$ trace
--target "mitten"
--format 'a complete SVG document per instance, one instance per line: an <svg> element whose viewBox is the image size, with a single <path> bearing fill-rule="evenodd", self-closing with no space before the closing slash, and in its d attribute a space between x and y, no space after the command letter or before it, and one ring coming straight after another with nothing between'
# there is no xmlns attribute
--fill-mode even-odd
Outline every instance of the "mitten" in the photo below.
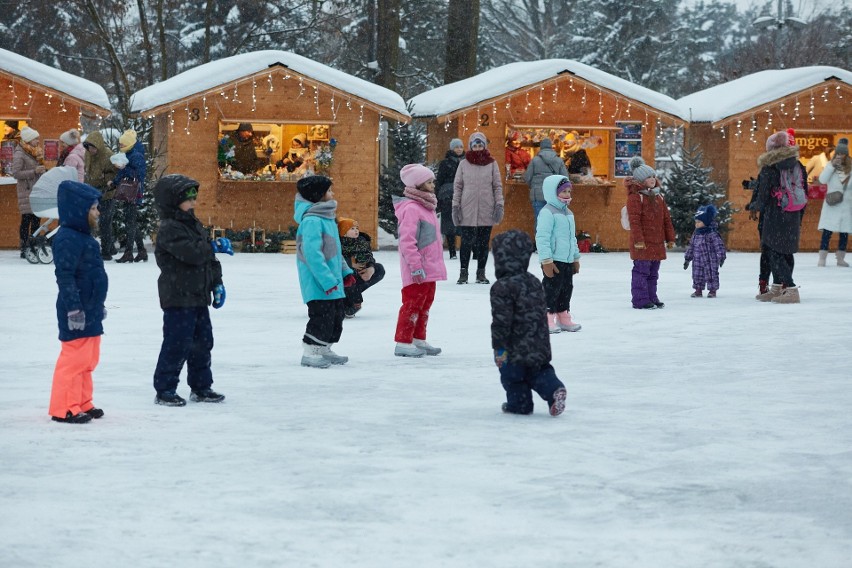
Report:
<svg viewBox="0 0 852 568"><path fill-rule="evenodd" d="M325 291L326 296L330 295L338 289L338 287L336 284L335 286Z"/></svg>
<svg viewBox="0 0 852 568"><path fill-rule="evenodd" d="M225 288L223 284L219 284L214 287L213 292L213 300L212 304L213 308L218 309L224 305L226 297L226 292Z"/></svg>
<svg viewBox="0 0 852 568"><path fill-rule="evenodd" d="M224 253L233 256L234 253L231 242L228 238L219 237L211 241L211 246L214 253Z"/></svg>
<svg viewBox="0 0 852 568"><path fill-rule="evenodd" d="M556 274L560 273L558 269L551 259L541 264L544 275L548 278L553 278L555 273Z"/></svg>
<svg viewBox="0 0 852 568"><path fill-rule="evenodd" d="M688 268L690 261L688 260L686 260L683 265L683 269L686 270Z"/></svg>
<svg viewBox="0 0 852 568"><path fill-rule="evenodd" d="M580 261L576 261L572 263L572 270L573 274L578 274L580 270Z"/></svg>
<svg viewBox="0 0 852 568"><path fill-rule="evenodd" d="M46 170L45 166L41 165L39 165L34 168L35 175L39 175L44 174Z"/></svg>
<svg viewBox="0 0 852 568"><path fill-rule="evenodd" d="M494 349L494 360L496 365L499 369L503 367L508 361L508 353L506 349L503 348L499 349Z"/></svg>
<svg viewBox="0 0 852 568"><path fill-rule="evenodd" d="M343 283L345 288L351 287L352 286L356 283L356 279L354 275L352 274L348 274L344 279Z"/></svg>
<svg viewBox="0 0 852 568"><path fill-rule="evenodd" d="M68 326L69 330L84 330L86 321L85 312L77 310L67 312Z"/></svg>
<svg viewBox="0 0 852 568"><path fill-rule="evenodd" d="M453 207L452 210L452 218L454 225L459 226L461 225L462 219L461 212L459 207Z"/></svg>
<svg viewBox="0 0 852 568"><path fill-rule="evenodd" d="M103 309L103 313L102 320L108 319L107 318L107 309L104 305Z"/></svg>
<svg viewBox="0 0 852 568"><path fill-rule="evenodd" d="M497 205L496 207L495 205L494 217L493 219L495 224L499 224L502 220L504 215L504 207L501 205Z"/></svg>
<svg viewBox="0 0 852 568"><path fill-rule="evenodd" d="M422 268L411 272L411 275L414 282L418 284L421 284L425 281L426 277L425 271Z"/></svg>

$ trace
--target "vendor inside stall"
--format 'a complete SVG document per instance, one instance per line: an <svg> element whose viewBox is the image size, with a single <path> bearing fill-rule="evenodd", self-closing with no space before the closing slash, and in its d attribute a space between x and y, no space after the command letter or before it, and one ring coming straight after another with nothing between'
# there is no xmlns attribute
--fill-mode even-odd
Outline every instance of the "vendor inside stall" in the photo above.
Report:
<svg viewBox="0 0 852 568"><path fill-rule="evenodd" d="M0 177L7 176L11 176L11 166L15 147L20 142L20 129L28 124L24 121L6 119L0 121L0 152Z"/></svg>
<svg viewBox="0 0 852 568"><path fill-rule="evenodd" d="M610 132L606 130L581 130L568 127L544 127L538 128L517 126L507 132L506 167L507 180L517 180L532 158L539 152L542 140L547 139L551 141L552 148L565 163L573 184L596 184L607 183L611 158L609 148ZM521 168L522 160L516 152L522 152L527 158L526 164Z"/></svg>

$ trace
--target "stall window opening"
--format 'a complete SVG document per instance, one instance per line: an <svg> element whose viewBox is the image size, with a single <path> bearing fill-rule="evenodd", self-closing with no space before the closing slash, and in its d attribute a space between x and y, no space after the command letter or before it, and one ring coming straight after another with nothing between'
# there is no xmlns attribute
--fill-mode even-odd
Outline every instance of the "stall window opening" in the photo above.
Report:
<svg viewBox="0 0 852 568"><path fill-rule="evenodd" d="M251 181L294 181L316 171L315 154L320 148L329 141L330 126L325 124L314 125L298 124L250 122L219 122L217 160L221 178Z"/></svg>

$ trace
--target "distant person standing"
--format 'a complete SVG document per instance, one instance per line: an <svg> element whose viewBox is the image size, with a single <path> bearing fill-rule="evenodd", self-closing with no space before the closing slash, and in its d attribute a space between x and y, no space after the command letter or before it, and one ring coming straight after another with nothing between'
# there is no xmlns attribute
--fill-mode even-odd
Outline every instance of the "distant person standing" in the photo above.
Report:
<svg viewBox="0 0 852 568"><path fill-rule="evenodd" d="M529 198L531 203L536 225L540 211L548 204L542 189L543 180L552 175L569 176L564 162L552 148L552 142L548 137L540 141L539 151L530 163L524 174L524 178L529 187Z"/></svg>
<svg viewBox="0 0 852 568"><path fill-rule="evenodd" d="M823 232L820 246L818 266L825 266L829 243L834 231L839 233L838 247L836 252L837 266L846 267L850 266L845 260L849 232L852 232L852 185L849 180L852 175L852 160L849 155L849 146L847 138L841 138L837 146L834 157L825 167L819 177L819 182L827 185L827 198L822 207L818 227ZM839 194L843 196L841 201L834 205L829 205L828 194Z"/></svg>
<svg viewBox="0 0 852 568"><path fill-rule="evenodd" d="M823 152L817 154L810 158L806 166L806 170L808 182L813 182L818 180L822 172L831 159L835 148L833 145L828 145Z"/></svg>
<svg viewBox="0 0 852 568"><path fill-rule="evenodd" d="M444 159L439 163L436 179L438 206L438 212L440 216L441 234L446 237L450 260L457 258L456 249L456 228L453 222L452 213L452 204L454 188L453 184L458 167L465 153L462 140L455 138L450 141L449 148Z"/></svg>
<svg viewBox="0 0 852 568"><path fill-rule="evenodd" d="M17 181L17 198L21 219L19 230L20 244L20 257L25 258L24 252L30 237L34 234L40 225L40 218L33 214L30 202L30 195L36 182L45 171L43 150L40 144L40 136L37 130L25 126L20 132L20 141L14 150L12 168L12 175Z"/></svg>
<svg viewBox="0 0 852 568"><path fill-rule="evenodd" d="M114 192L110 190L109 182L113 179L117 172L116 168L110 160L111 153L107 147L100 131L90 132L82 144L86 151L85 158L85 182L101 192L101 198L99 202L99 231L101 250L101 256L103 260L112 260L114 252L112 221L115 207Z"/></svg>
<svg viewBox="0 0 852 568"><path fill-rule="evenodd" d="M119 150L126 155L128 163L125 167L119 170L111 183L114 188L118 187L123 180L135 180L138 184L137 198L129 202L123 202L125 217L126 238L125 253L115 261L121 263L148 261L148 255L143 243L142 233L138 229L138 220L139 206L142 202L144 188L145 184L147 167L144 147L141 141L137 141L137 134L134 130L128 129L119 138ZM137 249L137 256L133 257L133 246L135 242Z"/></svg>
<svg viewBox="0 0 852 568"><path fill-rule="evenodd" d="M74 167L77 171L78 181L82 183L85 178L85 149L81 143L81 136L79 130L72 129L64 132L60 136L60 154L57 166L61 166Z"/></svg>

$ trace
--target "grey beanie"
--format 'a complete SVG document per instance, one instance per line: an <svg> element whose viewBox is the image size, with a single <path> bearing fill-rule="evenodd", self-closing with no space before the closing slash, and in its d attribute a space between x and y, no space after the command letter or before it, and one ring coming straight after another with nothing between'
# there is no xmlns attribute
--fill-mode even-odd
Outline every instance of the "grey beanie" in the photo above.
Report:
<svg viewBox="0 0 852 568"><path fill-rule="evenodd" d="M540 145L540 149L552 149L552 142L549 138L545 138L541 140Z"/></svg>
<svg viewBox="0 0 852 568"><path fill-rule="evenodd" d="M835 149L835 155L842 155L849 156L849 142L847 138L840 138Z"/></svg>
<svg viewBox="0 0 852 568"><path fill-rule="evenodd" d="M464 144L462 140L458 138L454 138L450 141L449 145L449 149L452 150L458 147L463 148Z"/></svg>
<svg viewBox="0 0 852 568"><path fill-rule="evenodd" d="M656 173L654 169L647 165L640 156L635 156L630 160L629 165L632 171L632 176L636 181L642 182L651 177L656 177Z"/></svg>

